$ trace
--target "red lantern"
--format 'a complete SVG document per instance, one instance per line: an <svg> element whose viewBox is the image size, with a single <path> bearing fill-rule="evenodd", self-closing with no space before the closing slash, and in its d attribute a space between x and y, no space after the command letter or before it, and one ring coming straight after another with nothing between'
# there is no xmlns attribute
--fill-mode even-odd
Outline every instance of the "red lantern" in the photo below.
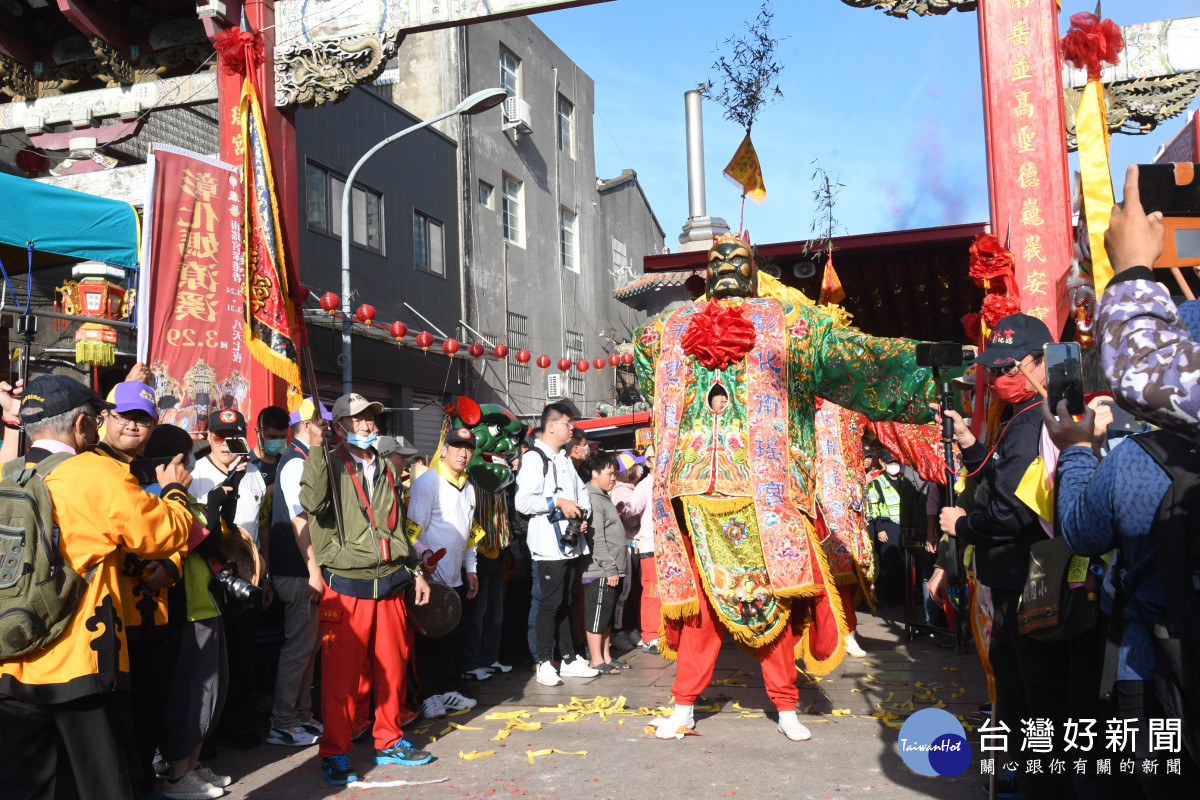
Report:
<svg viewBox="0 0 1200 800"><path fill-rule="evenodd" d="M492 353L496 358L503 359L507 357L509 352L509 349L505 343L498 343L493 348ZM527 351L520 351L525 352L526 358L522 363L526 363L529 359L529 355Z"/></svg>
<svg viewBox="0 0 1200 800"><path fill-rule="evenodd" d="M389 332L395 339L400 340L407 334L408 328L403 322L395 321L389 327Z"/></svg>
<svg viewBox="0 0 1200 800"><path fill-rule="evenodd" d="M614 368L618 367L621 363L621 359L620 355L613 353L608 358L608 363Z"/></svg>
<svg viewBox="0 0 1200 800"><path fill-rule="evenodd" d="M546 355L544 354L539 356L536 362L537 366L544 370L545 370L551 365L551 359ZM518 354L518 360L520 360L520 354ZM521 351L524 352L528 351Z"/></svg>
<svg viewBox="0 0 1200 800"><path fill-rule="evenodd" d="M592 363L596 370L602 370L606 364L606 360L602 357L596 357Z"/></svg>
<svg viewBox="0 0 1200 800"><path fill-rule="evenodd" d="M433 343L433 337L428 331L423 331L416 335L416 341L417 345L426 351Z"/></svg>
<svg viewBox="0 0 1200 800"><path fill-rule="evenodd" d="M557 366L560 371L565 372L569 370L571 366L571 362L566 358L562 358L557 362Z"/></svg>
<svg viewBox="0 0 1200 800"><path fill-rule="evenodd" d="M115 329L100 323L105 320L122 320L130 315L130 298L119 281L125 274L124 269L88 260L77 265L71 270L73 279L56 288L56 294L61 296L63 313L95 318L97 322L83 324L75 334L76 350L76 363L105 367L114 364L117 351L117 334Z"/></svg>
<svg viewBox="0 0 1200 800"><path fill-rule="evenodd" d="M448 338L442 342L442 351L449 356L453 356L459 349L459 344L454 338Z"/></svg>
<svg viewBox="0 0 1200 800"><path fill-rule="evenodd" d="M521 348L516 354L515 357L518 362L523 365L528 363L531 359L531 355L529 351ZM546 359L547 366L549 362L548 357L541 357ZM539 364L541 363L541 359L539 359Z"/></svg>
<svg viewBox="0 0 1200 800"><path fill-rule="evenodd" d="M359 321L367 325L371 325L376 313L374 307L368 304L363 304L356 310L356 316Z"/></svg>
<svg viewBox="0 0 1200 800"><path fill-rule="evenodd" d="M474 358L478 359L484 354L485 350L484 346L477 342L470 345L468 349L469 354Z"/></svg>
<svg viewBox="0 0 1200 800"><path fill-rule="evenodd" d="M320 305L322 309L331 314L334 314L337 310L339 306L339 299L337 295L331 292L326 292L320 299Z"/></svg>
<svg viewBox="0 0 1200 800"><path fill-rule="evenodd" d="M311 295L309 288L302 283L298 285L293 293L293 302L297 305L302 305Z"/></svg>
<svg viewBox="0 0 1200 800"><path fill-rule="evenodd" d="M589 365L586 359L580 359L575 365L576 369L582 373L585 373L588 369Z"/></svg>
<svg viewBox="0 0 1200 800"><path fill-rule="evenodd" d="M631 353L625 353L621 355L621 363L626 366L632 365L634 361L634 355Z"/></svg>

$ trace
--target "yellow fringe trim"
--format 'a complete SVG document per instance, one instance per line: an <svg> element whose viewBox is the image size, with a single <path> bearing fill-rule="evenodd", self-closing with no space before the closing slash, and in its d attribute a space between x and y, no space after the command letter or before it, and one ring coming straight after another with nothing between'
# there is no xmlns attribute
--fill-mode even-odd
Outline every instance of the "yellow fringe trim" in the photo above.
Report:
<svg viewBox="0 0 1200 800"><path fill-rule="evenodd" d="M807 620L800 642L796 645L796 656L803 659L806 671L817 676L827 675L839 666L845 656L845 640L849 633L845 612L842 607L840 595L831 577L827 558L823 548L816 539L815 527L811 521L806 519L806 533L817 558L817 565L820 570L824 584L824 594L828 597L834 617L838 626L838 643L834 653L824 660L817 660L811 650L810 638L812 619ZM810 613L815 614L815 607Z"/></svg>

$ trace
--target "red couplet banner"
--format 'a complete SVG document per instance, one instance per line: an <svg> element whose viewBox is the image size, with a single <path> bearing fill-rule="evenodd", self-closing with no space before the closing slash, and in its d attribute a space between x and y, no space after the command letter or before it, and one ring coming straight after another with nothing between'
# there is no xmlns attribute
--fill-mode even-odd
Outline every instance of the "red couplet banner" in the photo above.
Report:
<svg viewBox="0 0 1200 800"><path fill-rule="evenodd" d="M164 145L155 145L148 163L148 192L144 220L142 268L139 278L138 355L153 373L160 410L160 423L174 424L194 432L207 430L207 416L212 410L231 408L247 414L249 398L247 372L249 357L244 343L243 328L244 255L242 239L243 195L239 168L208 157Z"/></svg>
<svg viewBox="0 0 1200 800"><path fill-rule="evenodd" d="M1057 338L1068 316L1066 285L1073 249L1068 174L1056 0L981 0L979 6L992 229L1002 243L1007 239L1015 258L1015 275L1023 312L1044 320Z"/></svg>

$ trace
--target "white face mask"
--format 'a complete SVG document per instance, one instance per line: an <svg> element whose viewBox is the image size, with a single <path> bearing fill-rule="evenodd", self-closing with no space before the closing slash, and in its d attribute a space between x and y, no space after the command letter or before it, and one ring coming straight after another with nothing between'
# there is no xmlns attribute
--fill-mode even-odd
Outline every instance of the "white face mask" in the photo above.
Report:
<svg viewBox="0 0 1200 800"><path fill-rule="evenodd" d="M885 465L885 470L888 475L894 476L899 474L901 468L899 464L893 463Z"/></svg>

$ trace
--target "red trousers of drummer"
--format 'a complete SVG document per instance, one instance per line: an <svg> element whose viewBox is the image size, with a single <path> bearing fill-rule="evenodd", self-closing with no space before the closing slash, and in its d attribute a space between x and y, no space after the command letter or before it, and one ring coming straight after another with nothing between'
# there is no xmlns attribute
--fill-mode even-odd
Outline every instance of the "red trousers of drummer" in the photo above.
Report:
<svg viewBox="0 0 1200 800"><path fill-rule="evenodd" d="M399 595L377 600L356 598L340 594L326 587L320 608L320 631L322 647L321 709L324 732L319 749L321 757L349 753L357 706L369 675L375 703L374 741L376 749L387 749L402 737L401 719L405 716L404 701L405 674L412 645L412 633L408 625L403 596Z"/></svg>
<svg viewBox="0 0 1200 800"><path fill-rule="evenodd" d="M725 628L703 590L699 590L700 614L684 621L679 636L677 671L672 690L676 704L693 705L710 683L725 633ZM755 651L761 667L767 694L778 710L794 711L800 695L795 684L797 673L794 651L798 640L790 622L770 644ZM689 552L691 568L696 587L701 586L693 555Z"/></svg>

